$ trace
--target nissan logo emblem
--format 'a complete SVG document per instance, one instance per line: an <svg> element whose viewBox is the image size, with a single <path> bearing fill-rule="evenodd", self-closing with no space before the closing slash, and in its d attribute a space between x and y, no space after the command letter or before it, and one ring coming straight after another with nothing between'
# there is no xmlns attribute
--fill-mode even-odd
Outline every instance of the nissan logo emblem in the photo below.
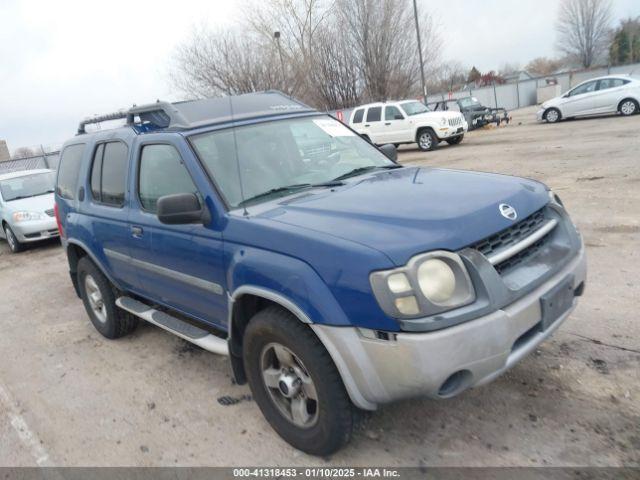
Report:
<svg viewBox="0 0 640 480"><path fill-rule="evenodd" d="M517 217L517 213L515 209L511 206L503 203L499 205L499 209L502 216L510 220L515 220Z"/></svg>

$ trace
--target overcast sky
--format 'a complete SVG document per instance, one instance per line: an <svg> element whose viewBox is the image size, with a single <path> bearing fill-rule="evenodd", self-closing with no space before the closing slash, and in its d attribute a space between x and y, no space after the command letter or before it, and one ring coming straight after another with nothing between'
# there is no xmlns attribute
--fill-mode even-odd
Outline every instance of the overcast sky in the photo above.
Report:
<svg viewBox="0 0 640 480"><path fill-rule="evenodd" d="M175 46L187 38L192 27L202 22L214 25L224 25L235 21L239 13L239 0L182 0L178 1L144 0L73 1L0 0L0 139L7 140L10 150L23 146L60 144L74 134L79 120L88 115L113 111L135 103L140 104L161 99L176 100L167 77L170 57ZM429 9L438 22L444 42L442 56L482 70L497 69L506 62L525 64L534 57L556 55L554 24L558 0L451 0L445 2L418 0L419 9ZM613 0L615 19L640 15L640 0Z"/></svg>

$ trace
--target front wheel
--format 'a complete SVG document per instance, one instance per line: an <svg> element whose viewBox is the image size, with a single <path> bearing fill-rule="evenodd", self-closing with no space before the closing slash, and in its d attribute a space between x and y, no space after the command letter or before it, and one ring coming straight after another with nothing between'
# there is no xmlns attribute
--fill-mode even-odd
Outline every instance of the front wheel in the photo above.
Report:
<svg viewBox="0 0 640 480"><path fill-rule="evenodd" d="M251 320L244 335L243 359L249 385L256 401L266 419L281 437L294 447L310 454L323 456L335 452L348 442L352 433L354 408L351 403L340 376L329 354L310 328L303 324L288 311L274 306L260 311Z"/></svg>
<svg viewBox="0 0 640 480"><path fill-rule="evenodd" d="M456 137L451 138L446 140L449 145L456 145L462 142L463 138L464 138L464 134L463 134Z"/></svg>
<svg viewBox="0 0 640 480"><path fill-rule="evenodd" d="M544 116L545 120L549 123L554 123L558 122L561 118L561 115L559 110L555 108L550 108L545 112Z"/></svg>
<svg viewBox="0 0 640 480"><path fill-rule="evenodd" d="M436 148L439 142L436 136L433 131L429 130L423 130L418 133L417 142L418 146L421 151L430 151Z"/></svg>
<svg viewBox="0 0 640 480"><path fill-rule="evenodd" d="M23 245L17 238L11 228L7 225L5 225L4 230L6 239L10 249L12 253L20 253L23 249Z"/></svg>

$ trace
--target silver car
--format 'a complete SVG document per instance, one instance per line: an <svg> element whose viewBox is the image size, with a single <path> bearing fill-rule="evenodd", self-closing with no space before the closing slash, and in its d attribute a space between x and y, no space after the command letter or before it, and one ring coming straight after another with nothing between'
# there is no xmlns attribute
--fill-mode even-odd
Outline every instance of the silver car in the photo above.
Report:
<svg viewBox="0 0 640 480"><path fill-rule="evenodd" d="M12 252L16 253L22 250L24 244L59 236L54 210L54 197L55 171L51 170L40 169L9 173L0 175L0 218L2 225L0 232L0 238L6 239Z"/></svg>

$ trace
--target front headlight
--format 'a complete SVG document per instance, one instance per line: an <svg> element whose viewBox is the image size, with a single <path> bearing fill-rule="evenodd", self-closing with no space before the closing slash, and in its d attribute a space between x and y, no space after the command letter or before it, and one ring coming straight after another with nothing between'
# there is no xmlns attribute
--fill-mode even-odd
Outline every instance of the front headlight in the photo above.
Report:
<svg viewBox="0 0 640 480"><path fill-rule="evenodd" d="M44 217L43 213L23 211L19 211L12 214L13 221L17 223L21 222L38 220L42 220Z"/></svg>
<svg viewBox="0 0 640 480"><path fill-rule="evenodd" d="M445 126L447 123L447 119L444 117L443 116L440 120L440 124L443 126Z"/></svg>
<svg viewBox="0 0 640 480"><path fill-rule="evenodd" d="M370 280L375 297L383 310L390 316L396 318L409 318L421 316L429 316L466 305L475 300L475 291L465 265L459 255L445 251L435 251L413 257L406 266L386 271L372 272Z"/></svg>
<svg viewBox="0 0 640 480"><path fill-rule="evenodd" d="M563 202L562 201L559 196L552 191L553 190L548 190L548 192L549 198L551 203L556 204L564 208Z"/></svg>

